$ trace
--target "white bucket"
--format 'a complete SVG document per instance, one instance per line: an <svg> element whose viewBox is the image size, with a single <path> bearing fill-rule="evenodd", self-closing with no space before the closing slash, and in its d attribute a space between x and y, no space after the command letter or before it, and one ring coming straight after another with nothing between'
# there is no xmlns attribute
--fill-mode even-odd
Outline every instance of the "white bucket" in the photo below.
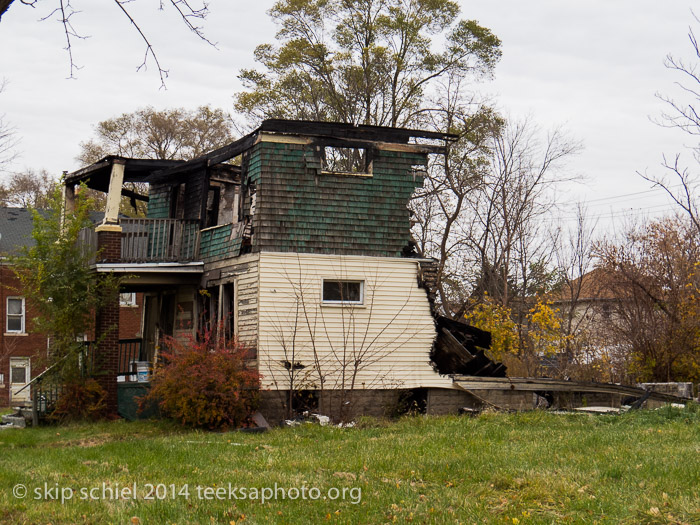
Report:
<svg viewBox="0 0 700 525"><path fill-rule="evenodd" d="M149 362L145 361L135 361L136 368L137 382L148 382L149 378L148 379L149 373Z"/></svg>

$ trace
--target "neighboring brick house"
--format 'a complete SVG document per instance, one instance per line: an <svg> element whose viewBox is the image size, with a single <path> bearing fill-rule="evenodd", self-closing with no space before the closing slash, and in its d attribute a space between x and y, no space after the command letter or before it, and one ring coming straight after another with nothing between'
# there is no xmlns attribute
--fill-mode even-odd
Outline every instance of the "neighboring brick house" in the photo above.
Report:
<svg viewBox="0 0 700 525"><path fill-rule="evenodd" d="M29 403L30 399L30 388L21 390L29 380L37 375L44 369L47 352L47 337L35 331L32 321L35 313L22 292L20 283L6 258L8 254L15 253L22 246L29 246L34 243L31 237L32 225L32 215L30 210L23 208L1 208L0 209L0 315L3 325L0 335L0 406ZM142 294L125 293L120 296L120 320L119 335L120 339L135 339L140 337L143 298Z"/></svg>

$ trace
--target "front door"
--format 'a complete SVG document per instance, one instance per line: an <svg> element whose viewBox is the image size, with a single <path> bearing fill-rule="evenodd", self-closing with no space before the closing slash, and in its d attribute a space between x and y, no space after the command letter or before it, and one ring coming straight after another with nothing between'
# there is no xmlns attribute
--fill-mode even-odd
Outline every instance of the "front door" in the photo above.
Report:
<svg viewBox="0 0 700 525"><path fill-rule="evenodd" d="M10 358L10 388L11 404L30 404L31 400L30 392L31 388L25 388L30 380L30 358L24 357L22 358Z"/></svg>

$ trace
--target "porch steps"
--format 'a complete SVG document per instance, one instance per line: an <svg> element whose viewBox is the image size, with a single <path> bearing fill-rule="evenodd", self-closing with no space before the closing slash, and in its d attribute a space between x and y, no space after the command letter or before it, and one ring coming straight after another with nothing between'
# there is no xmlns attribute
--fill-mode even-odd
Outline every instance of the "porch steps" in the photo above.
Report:
<svg viewBox="0 0 700 525"><path fill-rule="evenodd" d="M11 428L24 428L31 425L32 421L32 413L31 409L20 408L16 413L1 416L2 424L0 425L0 429Z"/></svg>

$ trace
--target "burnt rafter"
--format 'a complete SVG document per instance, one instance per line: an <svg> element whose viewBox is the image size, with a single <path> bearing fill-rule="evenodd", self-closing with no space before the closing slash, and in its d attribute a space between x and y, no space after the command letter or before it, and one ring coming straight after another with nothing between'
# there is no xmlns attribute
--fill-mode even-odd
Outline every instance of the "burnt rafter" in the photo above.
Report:
<svg viewBox="0 0 700 525"><path fill-rule="evenodd" d="M436 316L437 335L430 358L438 372L442 374L461 374L470 376L493 377L506 377L506 367L501 363L492 361L485 353L484 349L489 349L491 342L491 333L472 326L441 316Z"/></svg>
<svg viewBox="0 0 700 525"><path fill-rule="evenodd" d="M177 175L190 172L201 167L209 167L229 160L250 149L257 141L261 133L271 133L298 136L315 139L317 144L359 147L369 147L378 143L409 144L410 139L420 139L452 142L459 138L454 134L399 128L310 121L269 119L262 122L259 128L242 138L199 157L172 167L165 168L155 172L148 178L147 182L156 183L164 182ZM445 145L410 143L412 149L426 153L444 153Z"/></svg>
<svg viewBox="0 0 700 525"><path fill-rule="evenodd" d="M124 182L145 182L147 177L155 170L160 170L182 164L185 161L175 160L137 159L118 156L110 155L86 167L66 175L63 183L67 186L76 185L84 181L89 188L104 191L108 188L111 169L114 164L124 164Z"/></svg>
<svg viewBox="0 0 700 525"><path fill-rule="evenodd" d="M340 123L309 121L274 119L268 119L262 123L258 131L292 134L297 134L312 137L333 137L339 139L350 139L369 140L375 142L407 143L412 139L425 139L452 142L458 139L457 135L447 133L367 125L358 125L347 123Z"/></svg>

